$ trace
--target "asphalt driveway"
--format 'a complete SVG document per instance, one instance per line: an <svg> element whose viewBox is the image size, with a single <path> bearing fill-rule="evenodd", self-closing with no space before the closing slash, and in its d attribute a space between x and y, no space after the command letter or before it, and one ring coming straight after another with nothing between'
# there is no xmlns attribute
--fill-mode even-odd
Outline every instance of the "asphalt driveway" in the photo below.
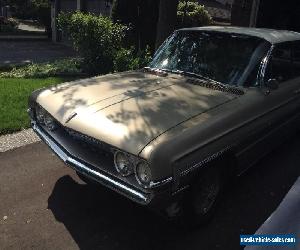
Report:
<svg viewBox="0 0 300 250"><path fill-rule="evenodd" d="M189 232L177 228L160 217L145 209L102 187L94 188L80 182L73 171L63 165L49 150L43 143L37 143L0 154L0 249L126 249L130 250L151 249L240 249L239 242L239 234L253 234L276 208L300 174L300 134L298 134L257 164L248 174L233 182L227 191L213 220L209 225L198 230Z"/></svg>
<svg viewBox="0 0 300 250"><path fill-rule="evenodd" d="M12 41L0 40L0 65L18 64L32 62L36 63L41 62L46 62L54 60L61 58L72 57L76 55L72 48L62 44L57 43L53 43L50 41Z"/></svg>

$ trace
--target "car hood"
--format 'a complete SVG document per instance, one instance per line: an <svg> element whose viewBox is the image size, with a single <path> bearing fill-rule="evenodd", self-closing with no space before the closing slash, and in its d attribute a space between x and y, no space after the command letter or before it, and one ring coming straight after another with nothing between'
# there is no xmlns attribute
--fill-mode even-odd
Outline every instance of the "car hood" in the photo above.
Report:
<svg viewBox="0 0 300 250"><path fill-rule="evenodd" d="M197 85L187 83L187 77L170 74L166 76L159 76L139 71L108 75L76 81L59 85L45 90L37 98L37 102L59 121L62 125L105 142L133 154L138 155L147 144L165 132L188 120L217 106L230 101L235 98L234 94L219 91Z"/></svg>

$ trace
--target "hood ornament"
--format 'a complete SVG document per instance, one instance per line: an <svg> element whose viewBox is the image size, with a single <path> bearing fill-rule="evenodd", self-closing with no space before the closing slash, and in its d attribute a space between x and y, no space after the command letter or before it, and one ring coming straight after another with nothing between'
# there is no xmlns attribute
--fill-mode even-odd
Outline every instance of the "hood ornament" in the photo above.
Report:
<svg viewBox="0 0 300 250"><path fill-rule="evenodd" d="M71 120L76 116L77 116L77 113L76 112L72 113L66 120L65 123L67 123Z"/></svg>

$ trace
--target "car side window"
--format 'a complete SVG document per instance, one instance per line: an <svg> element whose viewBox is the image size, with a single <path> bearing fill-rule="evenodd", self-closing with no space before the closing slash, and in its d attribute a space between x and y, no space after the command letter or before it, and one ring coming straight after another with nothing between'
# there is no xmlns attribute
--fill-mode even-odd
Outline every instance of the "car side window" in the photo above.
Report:
<svg viewBox="0 0 300 250"><path fill-rule="evenodd" d="M279 83L287 81L293 78L294 78L292 63L292 44L288 43L284 44L280 44L276 46L273 51L267 71L267 75L268 79L276 79Z"/></svg>
<svg viewBox="0 0 300 250"><path fill-rule="evenodd" d="M296 77L300 77L300 41L298 41L294 43L292 54L293 67L294 75L295 79Z"/></svg>

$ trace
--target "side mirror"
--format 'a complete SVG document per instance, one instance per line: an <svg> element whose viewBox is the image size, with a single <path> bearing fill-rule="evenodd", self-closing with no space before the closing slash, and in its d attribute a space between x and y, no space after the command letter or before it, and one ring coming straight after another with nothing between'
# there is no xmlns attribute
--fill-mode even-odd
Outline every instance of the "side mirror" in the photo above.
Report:
<svg viewBox="0 0 300 250"><path fill-rule="evenodd" d="M277 79L269 79L265 84L266 87L271 90L275 90L278 89L279 85L279 83Z"/></svg>

